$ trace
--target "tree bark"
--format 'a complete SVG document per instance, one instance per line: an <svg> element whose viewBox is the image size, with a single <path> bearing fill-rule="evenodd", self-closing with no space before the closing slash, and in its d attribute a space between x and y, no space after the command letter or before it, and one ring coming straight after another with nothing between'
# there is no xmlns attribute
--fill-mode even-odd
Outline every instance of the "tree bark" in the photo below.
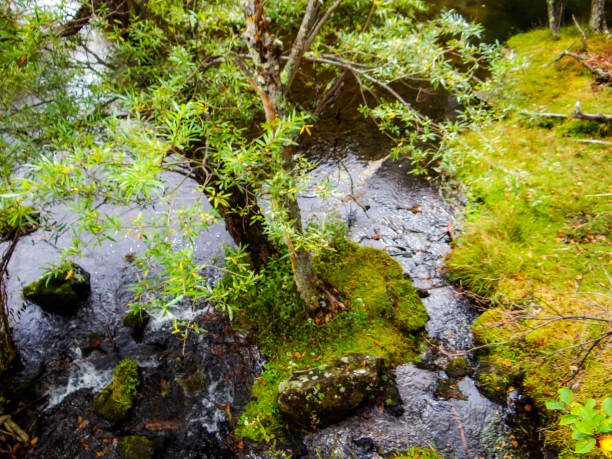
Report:
<svg viewBox="0 0 612 459"><path fill-rule="evenodd" d="M12 367L17 356L17 352L12 337L12 331L8 320L7 295L5 277L7 267L10 260L21 235L19 231L14 235L12 240L0 261L0 376Z"/></svg>
<svg viewBox="0 0 612 459"><path fill-rule="evenodd" d="M559 34L565 8L565 0L547 0L547 4L549 27L551 32L555 37Z"/></svg>
<svg viewBox="0 0 612 459"><path fill-rule="evenodd" d="M242 68L261 98L267 121L273 121L283 116L284 112L284 101L283 86L281 82L280 60L282 50L280 44L272 34L269 27L270 21L265 14L262 0L244 0L243 7L246 19L246 28L243 36L248 46L256 77L248 74L248 69ZM301 297L311 310L317 309L320 305L318 299L320 295L319 288L322 284L315 273L310 253L304 247L297 247L291 237L287 235L285 242L289 251L294 280ZM301 214L295 193L285 197L282 203L285 209L293 231L297 234L303 234ZM283 168L290 173L294 168L294 159L291 150L286 150ZM311 28L313 21L309 17L302 22L302 27ZM305 49L300 49L293 55L295 59L300 59ZM291 81L291 75L287 75L287 82ZM300 31L297 36L302 36L304 32ZM288 63L290 70L293 64Z"/></svg>
<svg viewBox="0 0 612 459"><path fill-rule="evenodd" d="M609 31L607 26L605 14L605 0L592 0L591 14L590 19L589 26L592 31L596 33L606 33Z"/></svg>

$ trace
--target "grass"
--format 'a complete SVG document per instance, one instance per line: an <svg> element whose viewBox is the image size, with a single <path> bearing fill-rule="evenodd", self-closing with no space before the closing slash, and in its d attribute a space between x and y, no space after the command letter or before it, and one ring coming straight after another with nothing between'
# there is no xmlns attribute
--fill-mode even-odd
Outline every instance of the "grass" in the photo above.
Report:
<svg viewBox="0 0 612 459"><path fill-rule="evenodd" d="M236 305L239 326L256 331L260 347L268 360L265 369L252 388L252 399L238 423L235 436L257 442L271 442L284 439L289 430L277 409L278 384L289 377L294 371L313 367L351 353L365 353L383 357L392 365L416 360L421 351L421 339L427 316L421 301L411 285L403 279L402 270L398 263L385 253L376 249L360 247L347 241L336 242L336 250L320 256L316 263L316 269L323 280L339 291L347 310L326 321L325 315L310 317L295 288L288 259L284 258L273 261L265 268L261 280Z"/></svg>
<svg viewBox="0 0 612 459"><path fill-rule="evenodd" d="M575 457L569 428L557 426L557 419L543 408L545 401L554 397L563 383L569 384L579 401L591 398L602 399L612 392L612 350L609 344L596 346L583 366L581 360L589 345L581 346L606 332L605 324L581 320L560 320L523 336L533 327L543 324L546 318L580 315L610 318L612 241L612 146L575 142L574 138L596 138L612 141L611 125L571 120L553 121L520 115L520 111L570 113L578 99L584 112L612 114L612 88L595 85L589 72L573 59L566 57L555 63L550 62L574 42L580 44L580 37L568 28L559 39L552 39L548 31L540 30L518 35L509 40L508 46L527 59L530 64L510 78L505 96L518 108L514 114L477 132L466 133L460 141L467 157L458 177L466 186L471 203L468 207L464 232L458 239L447 263L453 279L491 307L475 322L474 331L478 345L511 341L508 345L487 347L480 351L480 359L493 366L494 371L482 375L480 382L501 395L513 384L522 384L546 418L545 438L559 450L559 457ZM602 37L590 37L588 43L589 51L611 55L612 45Z"/></svg>

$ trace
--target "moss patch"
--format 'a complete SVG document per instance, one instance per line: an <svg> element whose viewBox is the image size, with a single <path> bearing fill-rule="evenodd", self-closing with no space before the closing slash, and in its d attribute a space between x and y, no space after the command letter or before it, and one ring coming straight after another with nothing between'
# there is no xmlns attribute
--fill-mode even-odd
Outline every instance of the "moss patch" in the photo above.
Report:
<svg viewBox="0 0 612 459"><path fill-rule="evenodd" d="M347 309L326 322L324 316L310 319L307 308L301 301L294 285L288 260L284 258L273 261L263 270L262 277L249 293L236 302L238 325L256 331L261 349L269 360L264 371L252 388L253 400L249 403L236 428L235 435L258 442L282 439L285 429L278 407L278 383L289 378L294 371L315 367L339 357L354 353L369 354L382 357L392 364L414 361L420 353L421 339L427 315L420 299L410 284L404 280L401 266L387 254L379 250L359 246L343 240L336 242L334 251L327 252L316 259L315 268L323 280L338 291Z"/></svg>
<svg viewBox="0 0 612 459"><path fill-rule="evenodd" d="M460 140L466 155L458 176L466 185L472 203L468 208L465 232L458 238L448 261L452 277L463 286L487 299L492 308L480 316L473 327L476 345L497 343L519 337L551 317L570 315L602 315L611 309L609 275L612 246L612 202L611 198L612 150L609 146L577 142L575 138L598 137L611 142L609 125L565 120L559 121L521 116L518 111L570 113L579 99L584 112L612 113L612 88L593 85L592 75L573 59L567 57L555 63L549 63L573 42L580 43L580 38L574 28L565 30L559 40L551 40L548 31L541 30L515 36L507 43L531 63L509 79L506 93L518 109L516 114L476 132L464 134ZM479 386L491 397L503 400L510 385L521 383L545 415L544 401L554 397L563 381L575 371L585 347L571 347L595 339L606 330L595 322L564 320L536 330L506 345L489 347L481 351L482 367L478 377ZM595 347L584 367L571 381L579 401L592 398L601 400L612 391L612 379L605 377L612 373L612 346ZM560 457L574 453L570 429L559 427L554 416L549 414L546 440L558 448ZM594 53L610 53L612 46L602 37L590 37L589 48Z"/></svg>
<svg viewBox="0 0 612 459"><path fill-rule="evenodd" d="M395 459L441 459L441 457L436 451L429 449L416 448L412 448L398 456L389 456Z"/></svg>
<svg viewBox="0 0 612 459"><path fill-rule="evenodd" d="M106 418L112 421L119 421L126 417L128 412L132 407L138 394L139 379L137 363L131 360L124 360L114 369L114 374L113 381L98 394L94 400L94 408L97 413Z"/></svg>
<svg viewBox="0 0 612 459"><path fill-rule="evenodd" d="M122 438L119 444L119 449L125 459L150 459L154 456L155 448L152 441L143 436L128 436Z"/></svg>

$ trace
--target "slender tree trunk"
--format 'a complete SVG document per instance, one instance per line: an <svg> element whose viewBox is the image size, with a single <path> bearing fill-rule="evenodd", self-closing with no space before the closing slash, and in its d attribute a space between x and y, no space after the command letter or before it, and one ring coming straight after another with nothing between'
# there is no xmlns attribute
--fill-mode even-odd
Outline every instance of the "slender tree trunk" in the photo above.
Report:
<svg viewBox="0 0 612 459"><path fill-rule="evenodd" d="M21 235L18 230L5 252L0 261L0 375L11 368L17 356L17 351L14 345L12 337L12 331L9 324L7 303L8 299L7 295L5 277L7 267L16 246Z"/></svg>
<svg viewBox="0 0 612 459"><path fill-rule="evenodd" d="M262 0L244 0L243 7L246 18L246 28L244 35L255 70L256 76L250 75L248 70L244 65L242 69L250 80L261 98L267 121L273 121L283 116L284 110L284 103L283 86L281 82L280 57L282 51L281 46L269 30L270 21L265 14ZM294 280L301 297L311 310L319 308L319 288L322 284L315 273L310 253L303 247L296 247L291 237L287 235L285 242L289 251ZM283 203L294 232L299 235L303 233L301 214L297 200L297 194L286 195ZM286 150L283 168L290 172L294 167L294 160L291 150ZM309 18L302 24L307 28L313 21ZM301 57L301 52L291 53L296 59ZM312 12L312 4L307 9Z"/></svg>
<svg viewBox="0 0 612 459"><path fill-rule="evenodd" d="M605 0L592 0L591 14L590 19L589 25L591 30L596 33L606 33L609 31L607 26L605 12Z"/></svg>
<svg viewBox="0 0 612 459"><path fill-rule="evenodd" d="M548 20L551 33L555 36L559 34L565 8L565 0L547 0Z"/></svg>
<svg viewBox="0 0 612 459"><path fill-rule="evenodd" d="M237 186L233 186L228 189L218 190L230 194L227 207L220 207L217 209L224 220L226 228L234 241L238 245L246 246L247 248L254 268L258 271L268 262L271 256L277 254L276 249L265 232L262 213L257 203L253 197L254 194L248 190Z"/></svg>
<svg viewBox="0 0 612 459"><path fill-rule="evenodd" d="M267 263L272 256L278 253L265 231L262 212L256 201L255 193L247 185L241 186L233 185L229 187L224 187L222 182L215 173L215 167L208 168L205 172L202 166L202 158L196 157L198 148L196 147L182 154L191 161L196 181L200 185L213 187L216 193L229 194L227 206L218 206L217 209L224 221L227 231L237 245L246 246L250 256L253 267L258 271Z"/></svg>

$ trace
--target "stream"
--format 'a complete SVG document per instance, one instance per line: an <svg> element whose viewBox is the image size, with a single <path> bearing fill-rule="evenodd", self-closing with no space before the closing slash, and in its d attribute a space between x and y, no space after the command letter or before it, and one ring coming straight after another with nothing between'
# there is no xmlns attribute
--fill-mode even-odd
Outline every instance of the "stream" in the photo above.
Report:
<svg viewBox="0 0 612 459"><path fill-rule="evenodd" d="M206 304L194 312L175 308L170 316L149 322L142 336L135 336L120 323L138 272L124 257L144 250L135 234L125 234L114 243L108 242L87 252L78 263L91 274L91 297L87 304L70 317L51 314L21 297L21 288L41 276L41 268L56 261L60 248L71 242L69 233L54 241L37 231L21 239L9 265L7 281L11 322L22 365L19 377L35 379L44 406L28 428L38 440L30 457L61 458L118 457L117 438L126 435L145 435L156 443L156 457L215 458L240 456L231 434L233 425L249 399L251 385L263 369L265 361L252 337L233 331L227 317ZM306 153L316 164L312 180L328 179L335 187L334 197L324 201L313 195L299 197L304 217L331 214L346 221L352 241L385 250L401 264L407 277L419 291L430 318L426 326L430 347L419 366L408 362L394 371L405 414L396 418L373 406L365 407L354 416L304 437L302 454L308 457L343 457L376 458L415 446L435 448L444 458L543 457L538 448L517 433L512 421L524 401L518 392L512 393L505 407L483 397L469 375L458 379L452 396L439 395L439 384L448 378L444 371L447 364L472 346L471 324L478 312L445 278L444 263L453 235L460 229L456 220L457 209L450 206L438 190L426 180L408 175L408 163L387 158L388 142L371 125L336 113L308 144ZM454 7L487 25L487 37L502 38L543 20L544 2L448 0L435 4ZM130 417L118 427L93 414L92 397L111 381L113 367L124 358L135 359L142 371L142 397ZM197 260L220 259L231 238L222 225L215 225L197 241ZM197 200L207 209L209 205L191 182L169 173L165 178L169 185L181 183L172 206ZM206 333L190 335L185 345L170 333L172 319L189 313ZM456 106L444 95L428 94L419 102L445 114ZM106 207L102 211L132 218L140 211ZM58 219L69 225L72 216L64 209L57 209ZM210 282L219 280L219 270L210 270ZM263 457L258 453L246 450L241 453L245 457ZM469 357L471 376L478 365ZM161 205L143 213L164 210ZM203 383L187 386L185 380Z"/></svg>

